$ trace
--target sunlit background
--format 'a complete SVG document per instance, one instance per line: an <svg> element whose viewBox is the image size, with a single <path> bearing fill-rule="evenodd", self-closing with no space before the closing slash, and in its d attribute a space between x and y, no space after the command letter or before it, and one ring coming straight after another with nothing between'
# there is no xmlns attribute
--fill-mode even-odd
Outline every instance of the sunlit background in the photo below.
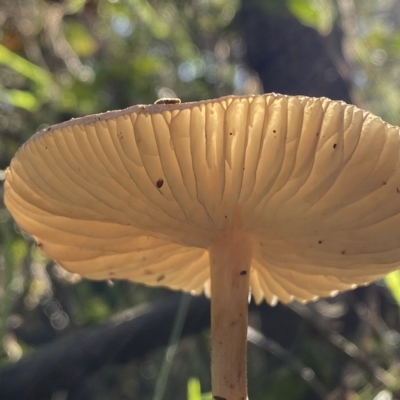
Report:
<svg viewBox="0 0 400 400"><path fill-rule="evenodd" d="M234 94L253 94L271 91L329 97L355 103L394 124L400 124L400 1L393 0L180 0L0 0L0 182L14 153L32 134L45 127L75 117L152 102L163 97L177 97L186 102ZM16 226L0 201L0 400L30 399L73 400L87 399L188 400L211 399L210 390L208 320L206 299L188 310L189 298L163 289L152 289L123 281L91 282L69 273L41 256L30 238ZM396 272L377 284L306 306L296 304L286 307L251 306L249 338L249 391L251 400L305 400L322 399L389 400L400 399L400 336L399 332L400 274ZM143 338L136 344L142 351L134 352L135 342L123 346L117 339L106 342L102 323L112 332L114 326L128 334L133 328L140 339L150 333L127 324L144 313L154 320L151 345ZM173 330L157 326L158 308L167 305ZM87 336L99 343L96 362L92 362L82 343ZM186 328L185 317L199 315L199 324L179 341ZM73 363L66 359L71 348L80 349ZM56 373L49 366L58 365Z"/></svg>

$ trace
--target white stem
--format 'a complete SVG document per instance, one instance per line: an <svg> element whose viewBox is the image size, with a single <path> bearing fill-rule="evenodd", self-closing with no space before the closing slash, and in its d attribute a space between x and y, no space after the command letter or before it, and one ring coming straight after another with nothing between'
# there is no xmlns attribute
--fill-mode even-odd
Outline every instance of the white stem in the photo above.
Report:
<svg viewBox="0 0 400 400"><path fill-rule="evenodd" d="M211 329L212 351L212 386L213 400L247 400L247 377L246 360L248 312L249 277L252 254L252 246L251 239L248 235L237 230L233 230L225 233L214 240L209 250L210 257L211 279Z"/></svg>

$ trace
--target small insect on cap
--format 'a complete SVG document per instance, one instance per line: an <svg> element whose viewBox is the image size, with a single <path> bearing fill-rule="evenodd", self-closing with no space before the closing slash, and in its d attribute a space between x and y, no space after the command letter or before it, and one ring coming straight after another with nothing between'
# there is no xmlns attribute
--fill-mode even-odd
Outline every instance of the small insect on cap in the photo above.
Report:
<svg viewBox="0 0 400 400"><path fill-rule="evenodd" d="M176 99L163 99L154 105L140 106L72 120L36 134L18 151L6 173L5 188L5 203L19 225L34 237L43 252L67 269L92 279L124 278L150 285L162 285L195 293L209 289L209 250L222 232L240 232L251 245L250 288L257 302L265 298L269 303L311 300L375 280L398 268L400 263L400 140L399 129L356 107L324 98L292 97L267 93L259 96L227 97L214 100L180 104Z"/></svg>
<svg viewBox="0 0 400 400"><path fill-rule="evenodd" d="M156 103L153 104L180 104L181 102L181 100L177 98L161 98L154 102Z"/></svg>

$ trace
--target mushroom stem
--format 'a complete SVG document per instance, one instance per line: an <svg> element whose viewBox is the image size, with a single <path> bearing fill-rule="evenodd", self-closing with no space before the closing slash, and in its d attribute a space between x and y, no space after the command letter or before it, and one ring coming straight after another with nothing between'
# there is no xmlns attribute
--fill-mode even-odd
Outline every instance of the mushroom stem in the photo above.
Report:
<svg viewBox="0 0 400 400"><path fill-rule="evenodd" d="M237 230L224 233L215 239L209 251L210 256L211 296L211 307L212 381L213 400L247 400L247 382L246 359L248 314L249 277L252 252L252 245L250 236Z"/></svg>

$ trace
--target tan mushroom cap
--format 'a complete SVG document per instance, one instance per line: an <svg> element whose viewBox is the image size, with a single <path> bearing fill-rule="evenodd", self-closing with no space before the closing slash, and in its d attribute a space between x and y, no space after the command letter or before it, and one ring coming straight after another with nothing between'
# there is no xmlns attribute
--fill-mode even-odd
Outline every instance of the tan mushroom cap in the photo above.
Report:
<svg viewBox="0 0 400 400"><path fill-rule="evenodd" d="M258 96L230 97L193 103L141 106L73 120L55 126L35 135L19 150L6 174L5 203L21 228L33 235L42 251L68 270L92 279L124 278L150 285L161 285L198 294L209 287L209 268L208 249L214 238L223 230L238 229L251 234L253 242L253 257L250 276L251 291L257 302L265 298L269 303L312 300L380 278L400 265L400 129L354 106L324 98L293 97L270 94Z"/></svg>

